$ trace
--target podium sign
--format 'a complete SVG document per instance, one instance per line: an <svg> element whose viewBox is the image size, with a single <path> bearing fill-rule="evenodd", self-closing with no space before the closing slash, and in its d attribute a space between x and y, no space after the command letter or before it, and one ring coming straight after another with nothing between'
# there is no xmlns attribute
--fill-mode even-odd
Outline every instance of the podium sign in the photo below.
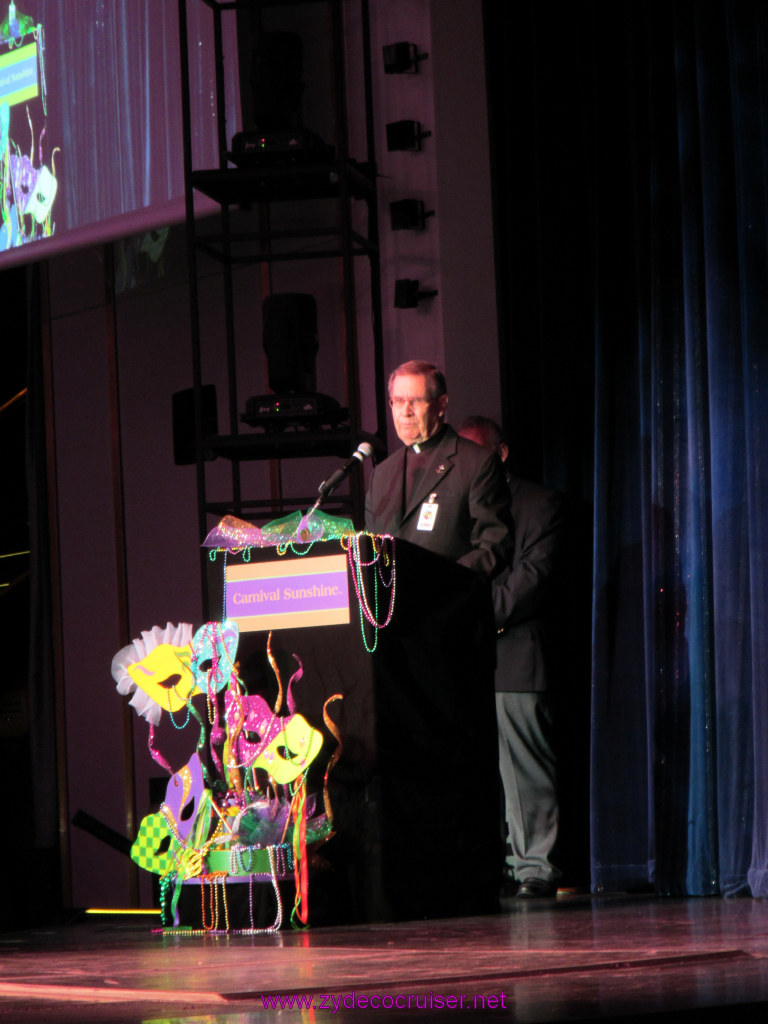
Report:
<svg viewBox="0 0 768 1024"><path fill-rule="evenodd" d="M0 57L0 103L5 102L12 106L28 101L39 96L37 43L33 41Z"/></svg>
<svg viewBox="0 0 768 1024"><path fill-rule="evenodd" d="M281 558L227 565L225 576L225 618L235 621L241 632L259 631L345 624L350 622L347 558L344 553L292 559Z"/></svg>

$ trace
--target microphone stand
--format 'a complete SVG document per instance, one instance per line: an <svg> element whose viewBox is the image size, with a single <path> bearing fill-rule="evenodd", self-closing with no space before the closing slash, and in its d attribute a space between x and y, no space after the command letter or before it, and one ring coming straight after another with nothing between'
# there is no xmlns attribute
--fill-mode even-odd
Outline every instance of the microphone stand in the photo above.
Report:
<svg viewBox="0 0 768 1024"><path fill-rule="evenodd" d="M364 460L373 454L373 447L367 442L363 442L358 447L349 460L339 469L334 472L328 479L323 481L318 487L319 495L314 505L306 517L307 521L311 516L333 492L336 488L357 466L362 464Z"/></svg>

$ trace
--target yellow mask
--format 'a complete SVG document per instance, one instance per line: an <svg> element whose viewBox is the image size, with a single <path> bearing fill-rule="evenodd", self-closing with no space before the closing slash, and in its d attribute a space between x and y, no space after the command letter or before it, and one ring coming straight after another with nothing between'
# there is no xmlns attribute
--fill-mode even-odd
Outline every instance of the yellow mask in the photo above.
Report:
<svg viewBox="0 0 768 1024"><path fill-rule="evenodd" d="M323 741L322 734L311 726L300 714L294 714L287 720L285 725L253 763L253 768L264 768L276 783L283 784L294 781L319 754Z"/></svg>
<svg viewBox="0 0 768 1024"><path fill-rule="evenodd" d="M199 693L191 667L191 652L189 646L175 647L169 644L161 644L149 652L143 660L126 665L126 670L133 682L158 704L160 708L174 713L184 707L189 697L194 693Z"/></svg>

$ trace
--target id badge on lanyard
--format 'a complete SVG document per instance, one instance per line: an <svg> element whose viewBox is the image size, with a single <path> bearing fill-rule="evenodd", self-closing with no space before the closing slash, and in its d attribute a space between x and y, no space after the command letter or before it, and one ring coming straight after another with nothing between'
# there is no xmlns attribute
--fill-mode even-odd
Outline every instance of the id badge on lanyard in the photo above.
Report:
<svg viewBox="0 0 768 1024"><path fill-rule="evenodd" d="M433 531L439 508L436 498L436 492L429 495L428 500L421 505L417 526L417 530L422 531Z"/></svg>

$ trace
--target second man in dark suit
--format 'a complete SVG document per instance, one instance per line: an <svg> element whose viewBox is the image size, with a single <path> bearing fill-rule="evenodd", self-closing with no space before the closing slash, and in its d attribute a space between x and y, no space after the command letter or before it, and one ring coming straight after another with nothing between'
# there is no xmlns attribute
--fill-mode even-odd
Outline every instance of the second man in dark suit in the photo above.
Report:
<svg viewBox="0 0 768 1024"><path fill-rule="evenodd" d="M499 763L505 798L507 835L506 892L524 898L555 896L561 871L550 860L558 833L559 812L551 694L556 650L552 633L559 564L564 538L564 497L554 490L520 478L509 468L509 450L498 425L486 417L474 416L460 426L460 435L498 453L507 471L508 495L514 530L514 553L509 565L493 582L492 591L497 630L496 704L499 746Z"/></svg>

